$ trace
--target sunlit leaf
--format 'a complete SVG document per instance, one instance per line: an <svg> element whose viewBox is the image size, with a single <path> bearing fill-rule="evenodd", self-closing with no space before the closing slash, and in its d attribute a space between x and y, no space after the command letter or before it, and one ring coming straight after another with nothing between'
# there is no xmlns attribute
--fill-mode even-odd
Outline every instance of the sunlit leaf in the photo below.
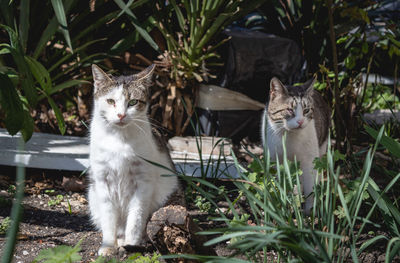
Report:
<svg viewBox="0 0 400 263"><path fill-rule="evenodd" d="M63 1L61 0L51 0L52 5L56 16L61 28L61 30L64 35L64 37L68 46L71 50L72 53L73 51L73 50L69 33L67 23L66 14L64 8Z"/></svg>

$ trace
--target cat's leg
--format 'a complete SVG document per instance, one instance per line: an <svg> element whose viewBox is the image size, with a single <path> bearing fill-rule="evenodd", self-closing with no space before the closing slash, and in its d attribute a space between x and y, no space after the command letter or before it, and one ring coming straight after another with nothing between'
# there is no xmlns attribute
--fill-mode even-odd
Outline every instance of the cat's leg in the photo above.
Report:
<svg viewBox="0 0 400 263"><path fill-rule="evenodd" d="M326 155L327 149L328 139L326 139L319 148L319 157L322 157L325 153Z"/></svg>
<svg viewBox="0 0 400 263"><path fill-rule="evenodd" d="M152 199L154 187L151 182L138 182L137 188L129 203L128 216L127 216L125 232L125 241L123 245L139 245L149 216L152 211Z"/></svg>
<svg viewBox="0 0 400 263"><path fill-rule="evenodd" d="M310 195L313 191L316 177L317 176L317 172L313 169L313 159L315 158L308 158L308 160L306 159L301 161L301 168L303 172L302 179L303 190L305 199L305 214L308 215L310 214L310 210L312 209L314 201L314 196Z"/></svg>
<svg viewBox="0 0 400 263"><path fill-rule="evenodd" d="M117 246L119 247L124 246L125 242L125 230L126 222L125 222L121 220L118 224L117 227Z"/></svg>
<svg viewBox="0 0 400 263"><path fill-rule="evenodd" d="M106 256L114 253L116 245L117 215L118 215L113 206L111 200L105 180L98 180L91 186L91 190L89 192L89 203L93 220L100 229L102 233L102 243L100 248L97 254Z"/></svg>
<svg viewBox="0 0 400 263"><path fill-rule="evenodd" d="M317 171L314 170L314 166L313 162L315 158L319 156L319 149L316 138L315 140L309 140L306 145L307 145L307 152L301 152L301 147L296 145L295 155L297 159L300 163L300 167L303 173L300 178L302 186L305 199L305 214L308 215L310 214L310 210L313 206L314 198L311 194L313 191L315 182L317 175Z"/></svg>

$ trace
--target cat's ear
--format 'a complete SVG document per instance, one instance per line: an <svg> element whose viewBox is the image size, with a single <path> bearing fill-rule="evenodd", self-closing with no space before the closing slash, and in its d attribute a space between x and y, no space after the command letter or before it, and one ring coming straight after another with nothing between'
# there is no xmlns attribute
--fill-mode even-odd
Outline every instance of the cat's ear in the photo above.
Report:
<svg viewBox="0 0 400 263"><path fill-rule="evenodd" d="M278 96L287 95L287 93L288 93L286 88L281 82L278 78L274 77L273 77L270 82L270 98L271 100L277 97Z"/></svg>
<svg viewBox="0 0 400 263"><path fill-rule="evenodd" d="M152 65L148 67L139 73L135 74L134 77L135 81L137 81L139 82L146 87L148 87L152 85L152 80L153 74L156 66L157 65L153 64Z"/></svg>
<svg viewBox="0 0 400 263"><path fill-rule="evenodd" d="M313 78L307 81L303 84L306 88L306 93L310 95L311 95L314 89L314 85L316 81L316 77L313 77Z"/></svg>
<svg viewBox="0 0 400 263"><path fill-rule="evenodd" d="M96 88L107 82L111 82L111 79L101 68L94 64L92 64L92 71L94 83L95 90Z"/></svg>

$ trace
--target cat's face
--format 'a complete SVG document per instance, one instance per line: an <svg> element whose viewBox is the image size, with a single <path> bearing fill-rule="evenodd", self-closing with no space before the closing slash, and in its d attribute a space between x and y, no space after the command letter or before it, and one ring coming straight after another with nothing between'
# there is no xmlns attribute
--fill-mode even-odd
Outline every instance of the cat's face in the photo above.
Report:
<svg viewBox="0 0 400 263"><path fill-rule="evenodd" d="M312 98L313 86L314 81L312 80L300 86L285 86L276 78L272 78L270 86L270 98L268 106L268 115L273 127L280 130L283 129L288 131L297 129L301 129L307 126L313 117L313 111L314 111Z"/></svg>
<svg viewBox="0 0 400 263"><path fill-rule="evenodd" d="M152 73L154 69L154 65L147 68L143 71L135 75L115 77L109 76L96 65L92 65L92 70L94 82L94 88L95 110L98 110L107 124L114 127L123 128L128 126L135 122L145 121L146 119L148 96L148 88L151 84Z"/></svg>

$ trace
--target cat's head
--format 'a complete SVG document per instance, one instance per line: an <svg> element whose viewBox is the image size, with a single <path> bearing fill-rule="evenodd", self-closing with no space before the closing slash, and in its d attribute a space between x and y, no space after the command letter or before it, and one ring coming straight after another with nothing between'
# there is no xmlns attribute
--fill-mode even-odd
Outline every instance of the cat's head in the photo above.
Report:
<svg viewBox="0 0 400 263"><path fill-rule="evenodd" d="M314 79L308 81L302 85L298 86L284 86L277 78L273 78L270 83L270 97L268 105L268 115L271 126L280 130L282 129L287 130L301 129L307 126L313 118L314 106L312 96L313 91Z"/></svg>
<svg viewBox="0 0 400 263"><path fill-rule="evenodd" d="M107 125L111 125L115 127L119 127L123 128L128 126L138 119L144 121L145 117L146 119L148 99L148 89L151 85L152 81L152 77L155 65L150 66L141 72L133 75L115 77L107 74L96 65L92 64L92 69L94 84L94 91L95 111L99 113L102 118L106 121Z"/></svg>

